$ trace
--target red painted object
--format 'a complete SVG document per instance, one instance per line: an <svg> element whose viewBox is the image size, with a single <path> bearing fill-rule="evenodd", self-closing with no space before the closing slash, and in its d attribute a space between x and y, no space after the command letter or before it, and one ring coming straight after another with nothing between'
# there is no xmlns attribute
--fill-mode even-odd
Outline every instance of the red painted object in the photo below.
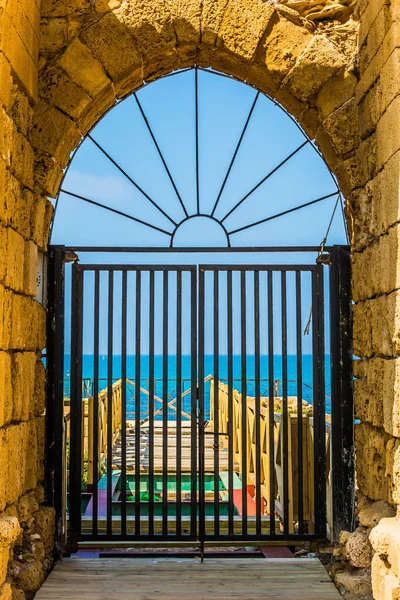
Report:
<svg viewBox="0 0 400 600"><path fill-rule="evenodd" d="M292 552L286 547L266 547L260 546L260 550L263 554L265 558L294 558L294 556Z"/></svg>

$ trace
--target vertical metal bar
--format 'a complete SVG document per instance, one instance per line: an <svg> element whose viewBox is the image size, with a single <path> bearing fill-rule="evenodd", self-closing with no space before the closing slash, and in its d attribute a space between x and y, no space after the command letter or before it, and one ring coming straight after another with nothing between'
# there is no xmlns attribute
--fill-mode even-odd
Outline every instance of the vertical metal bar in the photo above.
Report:
<svg viewBox="0 0 400 600"><path fill-rule="evenodd" d="M83 273L78 264L74 263L72 270L71 313L71 387L70 410L70 481L69 534L70 542L73 546L78 542L81 532L81 484L82 438L83 434L82 427L82 339L83 317Z"/></svg>
<svg viewBox="0 0 400 600"><path fill-rule="evenodd" d="M197 214L200 215L200 200L199 167L199 114L198 91L198 70L199 69L195 68L195 141L196 163L196 196Z"/></svg>
<svg viewBox="0 0 400 600"><path fill-rule="evenodd" d="M182 482L182 273L179 269L176 274L177 279L176 306L176 362L176 418L176 535L181 536Z"/></svg>
<svg viewBox="0 0 400 600"><path fill-rule="evenodd" d="M304 510L303 487L303 418L302 395L303 384L302 369L302 313L301 290L301 272L296 270L296 329L297 355L296 359L297 369L297 414L298 442L297 446L298 476L298 484L297 488L298 494L298 534L304 534Z"/></svg>
<svg viewBox="0 0 400 600"><path fill-rule="evenodd" d="M121 360L122 392L121 396L122 410L121 451L121 486L122 486L120 499L121 503L121 534L126 536L127 530L127 497L126 454L127 450L126 427L126 397L127 375L127 270L122 270L122 292L121 339Z"/></svg>
<svg viewBox="0 0 400 600"><path fill-rule="evenodd" d="M107 361L107 536L112 537L112 495L113 497L112 480L113 426L113 406L112 387L113 383L112 379L113 375L113 323L114 311L113 307L114 303L114 274L112 270L109 270L108 275L108 338Z"/></svg>
<svg viewBox="0 0 400 600"><path fill-rule="evenodd" d="M213 274L214 282L213 298L214 308L214 317L213 321L214 333L214 342L213 353L214 371L213 375L214 379L214 412L213 416L214 424L214 485L214 534L219 536L219 271L215 270Z"/></svg>
<svg viewBox="0 0 400 600"><path fill-rule="evenodd" d="M141 325L142 299L141 270L137 270L136 273L135 307L136 311L135 318L135 537L139 538L141 534L141 528L140 523L141 519L140 486L140 471L141 467L140 463L141 443L141 388Z"/></svg>
<svg viewBox="0 0 400 600"><path fill-rule="evenodd" d="M334 529L333 536L337 541L341 530L353 531L354 527L354 419L353 394L353 369L351 281L351 261L349 247L335 246L331 252L332 263L330 269L330 317L331 339L331 460L333 508L332 509Z"/></svg>
<svg viewBox="0 0 400 600"><path fill-rule="evenodd" d="M163 360L162 401L163 399L162 412L162 436L163 440L162 457L162 528L164 537L168 535L168 299L169 295L168 284L169 274L167 270L163 272Z"/></svg>
<svg viewBox="0 0 400 600"><path fill-rule="evenodd" d="M199 453L199 471L198 475L199 483L199 539L201 544L204 544L205 536L205 513L204 466L204 377L204 342L205 308L205 296L204 292L205 284L205 275L204 270L200 266L199 271L199 320L198 324L199 346L199 360L198 405Z"/></svg>
<svg viewBox="0 0 400 600"><path fill-rule="evenodd" d="M287 300L286 271L281 271L281 302L282 336L282 429L283 469L283 482L284 508L283 512L284 516L284 533L289 534L289 503L293 501L289 496L289 473L288 438L289 434L288 425L288 386L287 363Z"/></svg>
<svg viewBox="0 0 400 600"><path fill-rule="evenodd" d="M149 536L154 536L154 413L155 405L154 396L155 392L154 377L154 339L155 317L155 308L154 271L150 271L149 276L149 401L149 464L148 468L149 476Z"/></svg>
<svg viewBox="0 0 400 600"><path fill-rule="evenodd" d="M94 359L93 402L93 467L93 495L92 530L94 535L98 535L98 497L99 459L99 340L100 318L100 273L97 268L95 272L94 291Z"/></svg>
<svg viewBox="0 0 400 600"><path fill-rule="evenodd" d="M229 536L233 536L234 532L234 514L233 491L234 458L233 435L233 384L233 320L232 297L232 270L227 271L227 331L228 373L228 532Z"/></svg>
<svg viewBox="0 0 400 600"><path fill-rule="evenodd" d="M254 356L255 366L254 370L255 384L255 446L256 450L255 463L255 490L256 512L256 535L261 535L261 443L260 428L261 422L260 405L261 401L260 394L260 313L259 290L259 272L255 270L254 275Z"/></svg>
<svg viewBox="0 0 400 600"><path fill-rule="evenodd" d="M269 504L270 526L270 534L275 534L275 464L274 419L275 390L274 369L274 325L273 318L274 314L273 307L273 272L268 270L267 294L268 292L268 356L269 400L268 404L269 424L269 483L270 493Z"/></svg>
<svg viewBox="0 0 400 600"><path fill-rule="evenodd" d="M241 409L241 424L242 434L241 438L242 448L242 535L247 536L247 518L248 514L247 499L247 366L246 313L246 271L241 271L240 291L241 301L241 396L242 402Z"/></svg>
<svg viewBox="0 0 400 600"><path fill-rule="evenodd" d="M325 431L325 402L324 329L324 304L323 265L317 265L312 278L313 316L313 412L314 434L314 487L315 509L315 534L320 535L326 535L326 454Z"/></svg>
<svg viewBox="0 0 400 600"><path fill-rule="evenodd" d="M197 536L197 442L198 430L197 421L199 417L197 413L198 409L197 378L197 271L194 267L191 272L191 329L190 333L191 337L191 427L191 526L190 524L191 537L195 539Z"/></svg>
<svg viewBox="0 0 400 600"><path fill-rule="evenodd" d="M47 343L46 354L53 359L47 361L46 367L47 375L46 432L46 496L49 504L55 508L56 518L55 550L56 559L61 557L62 551L63 529L63 512L67 509L63 505L63 499L65 495L63 476L64 462L66 458L63 454L64 362L64 316L65 312L64 299L64 250L62 246L49 246L48 279L48 307L47 330Z"/></svg>

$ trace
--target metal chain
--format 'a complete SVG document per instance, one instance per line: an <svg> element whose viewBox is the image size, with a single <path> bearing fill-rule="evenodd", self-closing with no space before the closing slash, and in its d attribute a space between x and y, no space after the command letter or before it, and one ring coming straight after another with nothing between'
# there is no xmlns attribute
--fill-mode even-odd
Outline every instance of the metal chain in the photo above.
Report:
<svg viewBox="0 0 400 600"><path fill-rule="evenodd" d="M339 191L329 223L325 236L321 243L319 252L318 256L321 256L324 252L327 241L333 221L339 201L341 200L341 195ZM308 319L303 333L304 336L309 335L311 326L312 318L312 305L311 305ZM343 206L341 202L342 212L344 216L343 210ZM347 235L347 230L345 225L346 237Z"/></svg>
<svg viewBox="0 0 400 600"><path fill-rule="evenodd" d="M339 201L340 201L340 192L339 192L331 217L325 236L322 241L320 246L320 250L319 254L323 254L325 246L327 242L327 238L328 238L333 221Z"/></svg>

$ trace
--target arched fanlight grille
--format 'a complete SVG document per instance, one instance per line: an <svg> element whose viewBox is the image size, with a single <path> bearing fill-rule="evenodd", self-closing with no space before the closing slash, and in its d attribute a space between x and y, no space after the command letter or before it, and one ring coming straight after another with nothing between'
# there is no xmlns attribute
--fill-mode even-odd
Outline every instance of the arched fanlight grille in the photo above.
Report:
<svg viewBox="0 0 400 600"><path fill-rule="evenodd" d="M344 240L346 235L342 199L336 182L313 143L289 114L271 99L250 87L213 71L197 68L180 71L142 88L114 107L86 137L73 156L56 200L52 232L52 243L90 242L95 246L106 244L169 248L179 245L190 246L201 218L206 224L204 246L248 247L277 243L291 245L301 231L307 243L318 244L324 238L327 227ZM185 228L187 241L178 239ZM274 222L282 222L279 233ZM313 207L318 211L313 215L309 210Z"/></svg>

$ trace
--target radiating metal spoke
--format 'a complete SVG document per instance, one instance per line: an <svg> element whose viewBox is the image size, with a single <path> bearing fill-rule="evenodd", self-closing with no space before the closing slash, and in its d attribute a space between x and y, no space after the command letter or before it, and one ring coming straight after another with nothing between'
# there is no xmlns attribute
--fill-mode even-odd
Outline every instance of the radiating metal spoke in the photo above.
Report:
<svg viewBox="0 0 400 600"><path fill-rule="evenodd" d="M132 184L164 217L166 217L175 227L177 224L157 203L136 183L126 172L107 152L89 133L87 137L96 145L96 146Z"/></svg>
<svg viewBox="0 0 400 600"><path fill-rule="evenodd" d="M107 206L103 204L93 200L77 194L68 191L64 189L61 189L60 192L76 198L81 200L85 202L99 207L134 221L140 224L160 232L171 237L172 233L168 232L168 231L137 218L133 216L113 208Z"/></svg>
<svg viewBox="0 0 400 600"><path fill-rule="evenodd" d="M230 210L223 218L220 222L223 222L250 196L274 174L304 147L311 142L308 139L304 142L288 156L272 170L260 181Z"/></svg>
<svg viewBox="0 0 400 600"><path fill-rule="evenodd" d="M169 169L159 146L143 108L138 98L136 93L133 94L141 114L155 146L171 183L179 201L186 217L190 216L189 215L186 208L184 203L175 183L171 173Z"/></svg>
<svg viewBox="0 0 400 600"><path fill-rule="evenodd" d="M267 222L286 215L290 213L294 212L306 207L310 206L337 195L337 190L336 192L324 196L296 207L287 210L269 217L260 220L228 232L229 235L232 235L244 230L248 229Z"/></svg>
<svg viewBox="0 0 400 600"><path fill-rule="evenodd" d="M195 71L195 138L196 160L196 193L197 213L199 216L200 212L200 198L199 175L199 120L198 97L198 70L196 66Z"/></svg>
<svg viewBox="0 0 400 600"><path fill-rule="evenodd" d="M238 142L232 158L226 174L219 192L218 196L216 200L212 211L211 216L214 216L217 207L230 174L245 134L250 121L257 102L260 95L260 91L256 94L250 110L244 126Z"/></svg>

